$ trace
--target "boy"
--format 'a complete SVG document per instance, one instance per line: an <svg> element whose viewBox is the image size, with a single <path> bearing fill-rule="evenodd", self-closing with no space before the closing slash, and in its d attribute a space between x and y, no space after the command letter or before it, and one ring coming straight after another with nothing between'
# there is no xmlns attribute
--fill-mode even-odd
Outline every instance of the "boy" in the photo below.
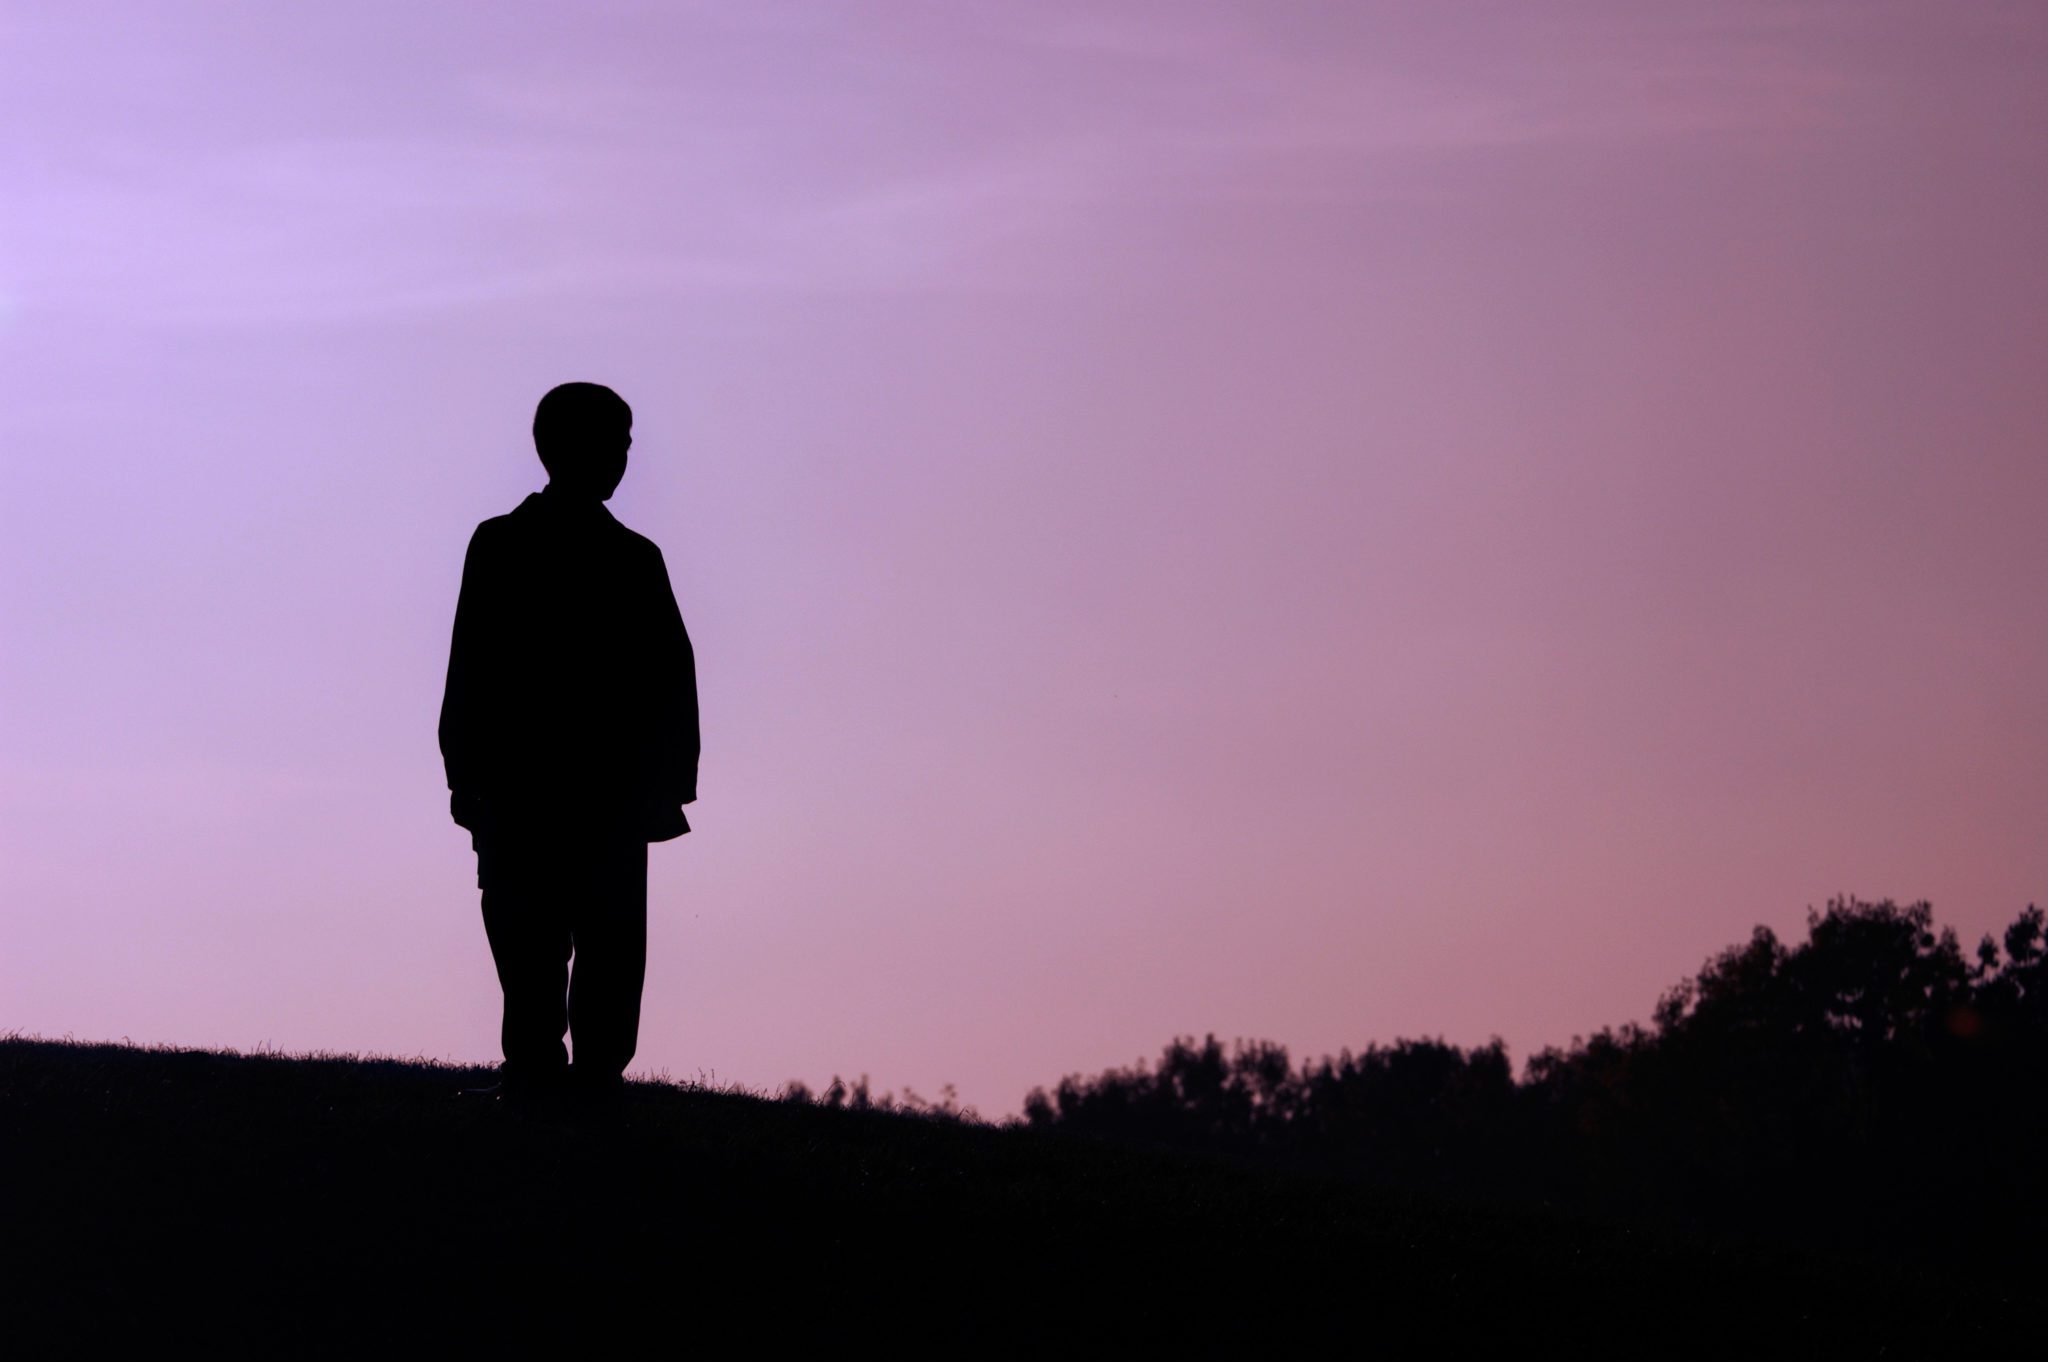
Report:
<svg viewBox="0 0 2048 1362"><path fill-rule="evenodd" d="M538 404L532 434L549 483L509 513L481 522L470 541L460 589L439 729L454 821L472 833L485 926L504 996L501 1084L485 1091L516 1099L570 1088L591 1096L616 1096L636 1047L645 958L647 845L689 832L681 807L695 801L699 742L694 656L658 546L616 522L604 505L625 473L633 417L627 403L601 384L569 383L550 390ZM574 1038L573 1068L562 1040Z"/></svg>

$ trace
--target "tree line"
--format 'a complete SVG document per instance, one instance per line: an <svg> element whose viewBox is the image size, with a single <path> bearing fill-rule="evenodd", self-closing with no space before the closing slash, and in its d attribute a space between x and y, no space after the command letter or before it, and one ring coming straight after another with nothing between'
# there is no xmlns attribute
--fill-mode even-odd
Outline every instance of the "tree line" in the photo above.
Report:
<svg viewBox="0 0 2048 1362"><path fill-rule="evenodd" d="M1417 1038L1294 1064L1283 1046L1266 1041L1175 1038L1156 1063L1072 1076L1027 1095L1023 1120L1032 1127L1125 1143L1202 1152L1409 1187L1510 1199L1855 1243L1881 1233L1887 1243L1942 1253L2032 1243L2048 1198L2048 963L2042 910L2030 905L2002 934L1965 953L1952 929L1936 927L1930 904L1850 899L1808 913L1805 940L1789 945L1764 926L1661 996L1649 1025L1630 1023L1532 1054L1518 1079L1500 1040L1473 1049Z"/></svg>

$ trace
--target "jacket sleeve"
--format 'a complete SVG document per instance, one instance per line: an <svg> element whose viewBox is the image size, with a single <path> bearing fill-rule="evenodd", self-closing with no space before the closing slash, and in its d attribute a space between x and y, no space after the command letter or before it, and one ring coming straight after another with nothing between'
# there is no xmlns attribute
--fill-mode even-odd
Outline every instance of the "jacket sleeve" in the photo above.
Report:
<svg viewBox="0 0 2048 1362"><path fill-rule="evenodd" d="M673 592L665 562L657 546L653 555L655 607L653 665L655 687L655 775L657 795L681 805L695 801L701 743L694 651Z"/></svg>
<svg viewBox="0 0 2048 1362"><path fill-rule="evenodd" d="M485 711L488 701L485 688L494 669L491 657L494 608L487 535L480 525L468 545L455 615L438 735L451 797L451 815L458 824L475 832L485 783L483 741L488 728Z"/></svg>

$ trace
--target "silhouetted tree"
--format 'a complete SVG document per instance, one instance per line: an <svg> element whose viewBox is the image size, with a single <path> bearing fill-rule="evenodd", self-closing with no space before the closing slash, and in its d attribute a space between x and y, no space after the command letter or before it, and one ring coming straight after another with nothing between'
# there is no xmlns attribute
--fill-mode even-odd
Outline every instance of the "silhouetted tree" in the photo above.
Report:
<svg viewBox="0 0 2048 1362"><path fill-rule="evenodd" d="M1284 1047L1265 1041L1176 1038L1157 1060L1032 1090L1024 1104L1027 1124L1101 1139L1205 1150L1404 1184L1466 1189L1811 1234L1903 1236L1925 1246L2010 1244L2048 1208L2048 1180L2039 1151L2048 1132L2048 934L2040 908L2031 906L1997 940L1985 936L1971 960L1925 901L1903 906L1848 897L1808 913L1805 940L1789 946L1764 926L1659 997L1649 1026L1626 1024L1532 1054L1518 1083L1500 1040L1469 1050L1435 1039L1406 1039L1293 1066Z"/></svg>

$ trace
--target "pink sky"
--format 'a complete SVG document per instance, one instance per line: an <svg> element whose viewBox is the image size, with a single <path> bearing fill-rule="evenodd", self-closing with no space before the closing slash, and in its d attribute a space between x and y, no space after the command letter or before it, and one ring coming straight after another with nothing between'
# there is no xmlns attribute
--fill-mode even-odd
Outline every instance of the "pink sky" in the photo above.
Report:
<svg viewBox="0 0 2048 1362"><path fill-rule="evenodd" d="M542 483L525 429L540 392L566 378L610 382L636 407L634 462L612 510L663 545L699 657L706 748L693 834L651 855L651 961L639 1068L769 1087L845 1074L1010 1113L1031 1085L1152 1055L1176 1033L1270 1037L1307 1056L1416 1034L1530 1050L1648 1013L1658 993L1761 921L1791 936L1832 893L1928 900L1970 940L2048 897L2048 250L2048 11L2035 4L748 4L10 6L0 26L0 1027L48 1035L495 1059L497 999L467 836L449 822L434 726L467 533Z"/></svg>

